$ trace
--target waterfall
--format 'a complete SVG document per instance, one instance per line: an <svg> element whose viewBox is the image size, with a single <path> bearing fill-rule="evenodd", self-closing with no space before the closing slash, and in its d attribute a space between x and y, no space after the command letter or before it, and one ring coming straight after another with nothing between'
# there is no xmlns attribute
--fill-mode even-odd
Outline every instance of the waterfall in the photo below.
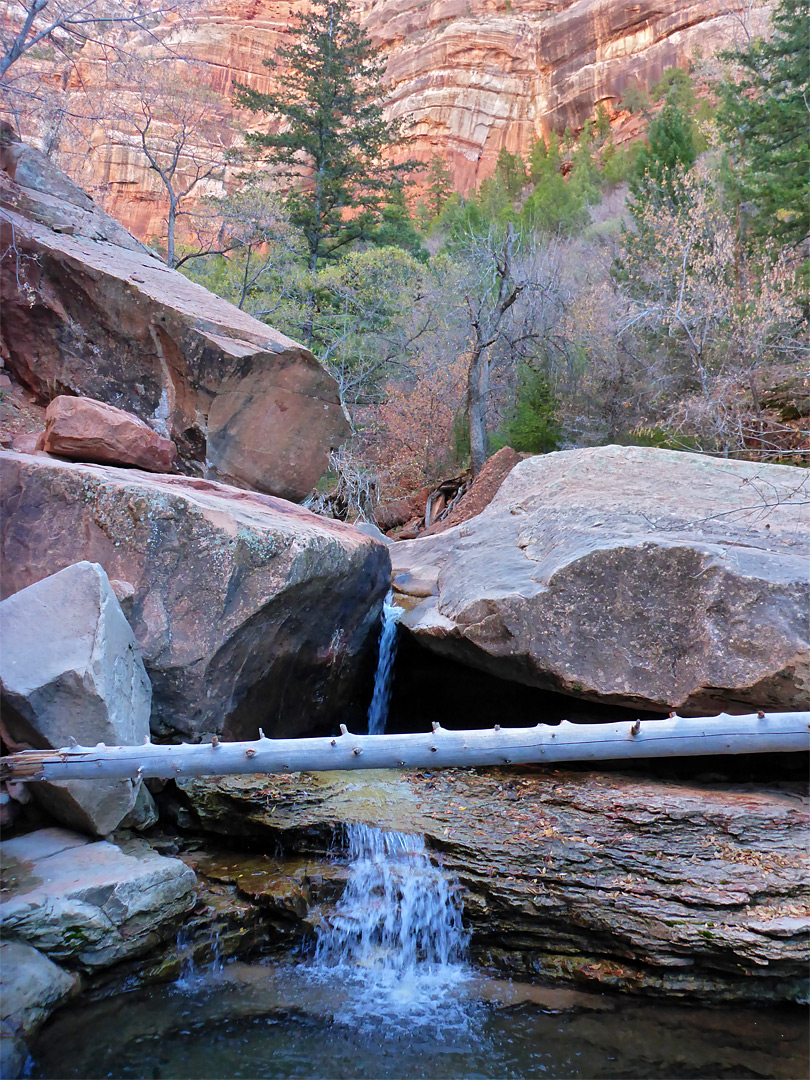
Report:
<svg viewBox="0 0 810 1080"><path fill-rule="evenodd" d="M365 825L348 824L349 861L347 886L333 913L325 917L318 931L313 970L324 977L337 973L344 983L351 983L355 1008L366 1017L383 1015L387 1020L405 1015L410 1020L435 1017L436 1007L456 1004L452 989L469 976L463 960L468 936L463 927L460 887L432 862L421 835L385 831Z"/></svg>
<svg viewBox="0 0 810 1080"><path fill-rule="evenodd" d="M397 643L397 625L403 610L393 603L393 595L390 591L384 602L382 625L379 642L379 654L372 699L368 714L368 734L384 734L387 719L388 709L393 681L393 674Z"/></svg>

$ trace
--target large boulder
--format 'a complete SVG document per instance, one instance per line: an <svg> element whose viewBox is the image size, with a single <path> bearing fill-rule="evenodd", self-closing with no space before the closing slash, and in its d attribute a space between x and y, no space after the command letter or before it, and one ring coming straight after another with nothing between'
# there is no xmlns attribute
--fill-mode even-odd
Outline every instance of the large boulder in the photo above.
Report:
<svg viewBox="0 0 810 1080"><path fill-rule="evenodd" d="M46 426L41 448L50 453L81 461L130 465L156 472L171 472L176 455L176 447L172 441L161 436L142 421L130 413L91 399L59 395L50 402L45 413Z"/></svg>
<svg viewBox="0 0 810 1080"><path fill-rule="evenodd" d="M14 745L22 743L39 749L64 747L74 740L84 745L141 745L149 736L151 687L131 629L101 565L81 561L23 589L0 603L0 636L3 642L0 664L4 735ZM34 797L64 823L101 836L112 832L134 808L141 781L120 780L39 782L31 788Z"/></svg>
<svg viewBox="0 0 810 1080"><path fill-rule="evenodd" d="M15 941L3 941L0 945L0 1076L10 1078L21 1076L26 1059L28 1044L52 1011L77 987L78 975L65 971L33 947Z"/></svg>
<svg viewBox="0 0 810 1080"><path fill-rule="evenodd" d="M514 467L490 506L475 518L440 535L394 545L392 552L395 587L413 598L403 623L424 646L504 678L590 700L651 710L677 709L696 712L758 708L806 709L810 700L810 519L806 506L807 474L795 468L713 458L648 448L614 446L554 453L529 459Z"/></svg>
<svg viewBox="0 0 810 1080"><path fill-rule="evenodd" d="M335 383L308 350L171 269L110 218L36 150L21 147L14 180L0 171L3 320L1 349L8 369L45 404L56 394L94 398L132 413L177 444L182 470L294 499L303 498L327 469L329 454L349 432Z"/></svg>
<svg viewBox="0 0 810 1080"><path fill-rule="evenodd" d="M157 854L142 841L131 841L121 847L105 841L93 841L66 830L51 827L0 843L0 861L4 884L0 910L5 938L30 944L54 959L90 971L142 954L175 932L181 917L195 905L196 874L181 861Z"/></svg>
<svg viewBox="0 0 810 1080"><path fill-rule="evenodd" d="M344 524L323 519L282 500L203 480L0 452L3 521L2 588L6 596L84 558L102 564L110 578L131 585L130 621L153 688L152 727L157 733L222 734L227 738L254 737L260 725L268 735L298 735L334 720L335 713L354 691L360 663L390 582L388 547Z"/></svg>

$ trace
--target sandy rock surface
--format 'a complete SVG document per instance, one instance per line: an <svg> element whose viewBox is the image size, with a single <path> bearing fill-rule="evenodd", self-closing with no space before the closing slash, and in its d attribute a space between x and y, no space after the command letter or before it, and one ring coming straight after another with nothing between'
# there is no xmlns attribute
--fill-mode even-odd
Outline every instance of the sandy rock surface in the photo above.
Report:
<svg viewBox="0 0 810 1080"><path fill-rule="evenodd" d="M479 516L440 535L396 544L391 551L395 587L411 604L401 623L426 647L506 679L591 700L649 710L679 709L693 712L807 709L810 697L810 491L805 470L644 448L615 446L559 452L527 459L513 469L489 506Z"/></svg>

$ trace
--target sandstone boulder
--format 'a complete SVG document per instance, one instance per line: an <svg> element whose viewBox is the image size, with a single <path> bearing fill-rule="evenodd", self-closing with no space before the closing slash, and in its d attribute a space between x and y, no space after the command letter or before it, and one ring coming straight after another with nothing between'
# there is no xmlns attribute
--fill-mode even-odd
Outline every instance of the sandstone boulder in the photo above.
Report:
<svg viewBox="0 0 810 1080"><path fill-rule="evenodd" d="M160 473L171 472L176 456L176 447L170 439L164 438L132 414L89 398L80 398L60 395L51 401L46 410L46 425L42 448L50 453L81 461L129 465Z"/></svg>
<svg viewBox="0 0 810 1080"><path fill-rule="evenodd" d="M3 521L2 588L12 594L76 561L87 558L103 565L109 577L132 585L131 625L153 687L152 730L195 735L218 732L228 738L254 738L260 725L269 736L309 732L334 719L335 713L354 691L361 660L390 581L390 562L386 546L339 522L322 519L288 502L199 479L154 474L1 452Z"/></svg>
<svg viewBox="0 0 810 1080"><path fill-rule="evenodd" d="M590 700L653 710L676 708L692 713L751 709L806 709L810 700L810 517L807 513L807 475L801 470L645 448L615 446L555 453L526 460L514 468L489 507L477 517L438 536L397 544L392 550L395 589L421 599L401 621L424 646L501 677Z"/></svg>
<svg viewBox="0 0 810 1080"><path fill-rule="evenodd" d="M84 745L139 745L149 736L151 688L130 627L100 564L80 561L15 593L0 603L0 636L4 644L0 658L0 687L3 704L3 726L10 742L43 749L64 747L73 739ZM101 836L113 831L134 807L141 781L84 781L38 782L30 788L34 797L63 823Z"/></svg>
<svg viewBox="0 0 810 1080"><path fill-rule="evenodd" d="M0 945L0 1075L10 1079L21 1075L27 1055L27 1045L50 1014L74 989L79 981L76 975L65 971L31 946L12 941L3 941Z"/></svg>
<svg viewBox="0 0 810 1080"><path fill-rule="evenodd" d="M38 152L29 147L22 149L14 180L0 172L3 247L2 276L3 314L2 349L8 371L46 404L56 393L95 399L130 412L176 443L183 472L201 474L294 499L304 498L327 468L329 454L349 432L334 381L306 349L174 271L130 236Z"/></svg>
<svg viewBox="0 0 810 1080"><path fill-rule="evenodd" d="M179 860L160 856L139 840L120 847L104 841L93 842L70 831L52 828L24 835L0 843L0 860L4 884L0 910L5 938L30 944L54 959L91 971L143 953L176 931L179 918L195 904L196 875Z"/></svg>

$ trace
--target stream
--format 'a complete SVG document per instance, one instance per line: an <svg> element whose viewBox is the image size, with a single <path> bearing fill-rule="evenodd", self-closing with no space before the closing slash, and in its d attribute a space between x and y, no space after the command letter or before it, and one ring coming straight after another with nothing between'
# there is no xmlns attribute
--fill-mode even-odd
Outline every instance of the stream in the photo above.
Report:
<svg viewBox="0 0 810 1080"><path fill-rule="evenodd" d="M184 855L205 879L254 899L272 931L272 910L289 930L293 910L299 923L286 951L251 963L224 959L218 928L209 932L204 962L195 964L192 938L182 930L177 945L183 959L177 980L62 1008L40 1032L26 1074L38 1078L136 1078L142 1080L251 1078L485 1080L544 1078L595 1080L746 1080L796 1080L809 1074L806 1011L800 1006L704 1006L574 987L543 975L528 982L504 977L503 931L492 936L491 904L504 900L507 883L525 925L515 916L505 932L515 955L541 956L543 925L539 915L559 884L521 886L532 853L544 849L581 875L584 848L596 888L610 888L610 866L620 848L610 829L626 834L629 819L613 821L622 789L610 780L566 780L582 803L565 809L558 792L559 769L552 773L458 772L333 774L183 781L178 825L248 841L259 854L203 850ZM387 603L368 731L385 731L396 647L396 609ZM691 815L695 793L673 787L664 797L667 821L676 813ZM650 918L661 918L668 891L652 901ZM605 900L591 887L593 909L606 911ZM638 784L627 792L632 806L641 790ZM483 853L480 868L468 859L471 852ZM486 965L486 956L501 962L501 971ZM638 879L649 886L645 862ZM663 846L660 822L651 826ZM751 820L751 795L743 802ZM572 926L583 918L571 909Z"/></svg>

